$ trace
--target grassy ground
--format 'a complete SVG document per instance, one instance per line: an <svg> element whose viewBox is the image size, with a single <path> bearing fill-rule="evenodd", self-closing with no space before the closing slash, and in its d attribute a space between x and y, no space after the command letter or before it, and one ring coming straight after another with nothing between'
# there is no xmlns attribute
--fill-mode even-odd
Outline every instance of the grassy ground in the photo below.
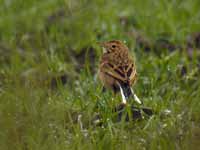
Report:
<svg viewBox="0 0 200 150"><path fill-rule="evenodd" d="M200 31L200 7L199 0L189 0L185 1L177 0L142 1L138 0L110 1L98 0L94 1L84 0L47 0L43 1L31 0L0 0L0 150L19 150L24 149L28 150L83 149L178 149L198 149L200 145L199 141L200 135L200 93L199 40L191 35ZM111 120L113 115L111 108L119 103L120 97L113 97L112 92L101 93L102 87L96 77L98 62L102 51L95 42L118 39L126 42L135 58L138 72L138 80L134 88L137 94L144 102L145 106L151 107L156 113L151 117L136 121L115 123ZM94 126L91 122L96 112L100 112L103 118L103 126ZM81 122L77 120L82 114ZM82 122L83 127L79 126Z"/></svg>

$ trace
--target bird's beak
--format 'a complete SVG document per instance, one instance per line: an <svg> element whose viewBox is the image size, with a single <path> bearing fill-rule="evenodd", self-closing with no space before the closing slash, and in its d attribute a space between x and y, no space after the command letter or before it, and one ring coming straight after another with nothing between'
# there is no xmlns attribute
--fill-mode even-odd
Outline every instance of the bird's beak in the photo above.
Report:
<svg viewBox="0 0 200 150"><path fill-rule="evenodd" d="M101 46L103 49L103 53L106 53L107 52L105 43L103 42L98 42L97 44Z"/></svg>

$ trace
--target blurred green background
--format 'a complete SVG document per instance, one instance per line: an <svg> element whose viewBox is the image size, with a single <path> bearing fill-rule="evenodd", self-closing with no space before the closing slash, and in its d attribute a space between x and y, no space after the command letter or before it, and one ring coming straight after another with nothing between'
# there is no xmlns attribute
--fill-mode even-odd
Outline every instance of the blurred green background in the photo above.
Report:
<svg viewBox="0 0 200 150"><path fill-rule="evenodd" d="M66 149L198 149L200 134L200 86L200 10L200 0L163 0L147 1L135 0L113 1L97 0L91 1L85 0L0 0L0 150L15 150ZM143 100L145 105L153 109L157 113L151 117L137 121L114 123L112 119L113 114L111 108L120 102L120 96L113 97L112 92L101 93L102 86L96 77L99 59L102 53L97 42L110 40L117 39L124 41L128 46L135 59L138 72L138 80L134 88L138 96ZM98 111L102 115L104 126L94 126L91 121ZM81 120L76 119L82 114Z"/></svg>

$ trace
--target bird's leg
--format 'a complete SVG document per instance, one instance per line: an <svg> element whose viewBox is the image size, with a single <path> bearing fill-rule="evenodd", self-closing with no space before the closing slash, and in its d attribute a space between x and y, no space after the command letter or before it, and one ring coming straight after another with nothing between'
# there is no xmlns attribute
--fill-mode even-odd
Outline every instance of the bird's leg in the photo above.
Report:
<svg viewBox="0 0 200 150"><path fill-rule="evenodd" d="M133 95L136 102L140 104L144 104L143 103L137 96L134 92L132 88L131 87L131 91Z"/></svg>

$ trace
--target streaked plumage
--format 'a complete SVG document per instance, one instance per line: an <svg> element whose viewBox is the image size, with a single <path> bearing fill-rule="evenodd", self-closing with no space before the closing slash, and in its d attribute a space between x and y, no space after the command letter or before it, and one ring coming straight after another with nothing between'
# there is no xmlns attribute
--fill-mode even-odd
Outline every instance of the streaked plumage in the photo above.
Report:
<svg viewBox="0 0 200 150"><path fill-rule="evenodd" d="M103 47L104 52L101 58L99 69L99 77L103 84L106 88L111 88L115 93L119 91L121 92L123 103L127 103L126 102L130 96L134 96L134 98L138 103L142 103L141 102L134 93L131 87L136 80L137 75L134 61L130 54L128 47L122 42L118 40L114 40L112 41L104 42L99 44Z"/></svg>

